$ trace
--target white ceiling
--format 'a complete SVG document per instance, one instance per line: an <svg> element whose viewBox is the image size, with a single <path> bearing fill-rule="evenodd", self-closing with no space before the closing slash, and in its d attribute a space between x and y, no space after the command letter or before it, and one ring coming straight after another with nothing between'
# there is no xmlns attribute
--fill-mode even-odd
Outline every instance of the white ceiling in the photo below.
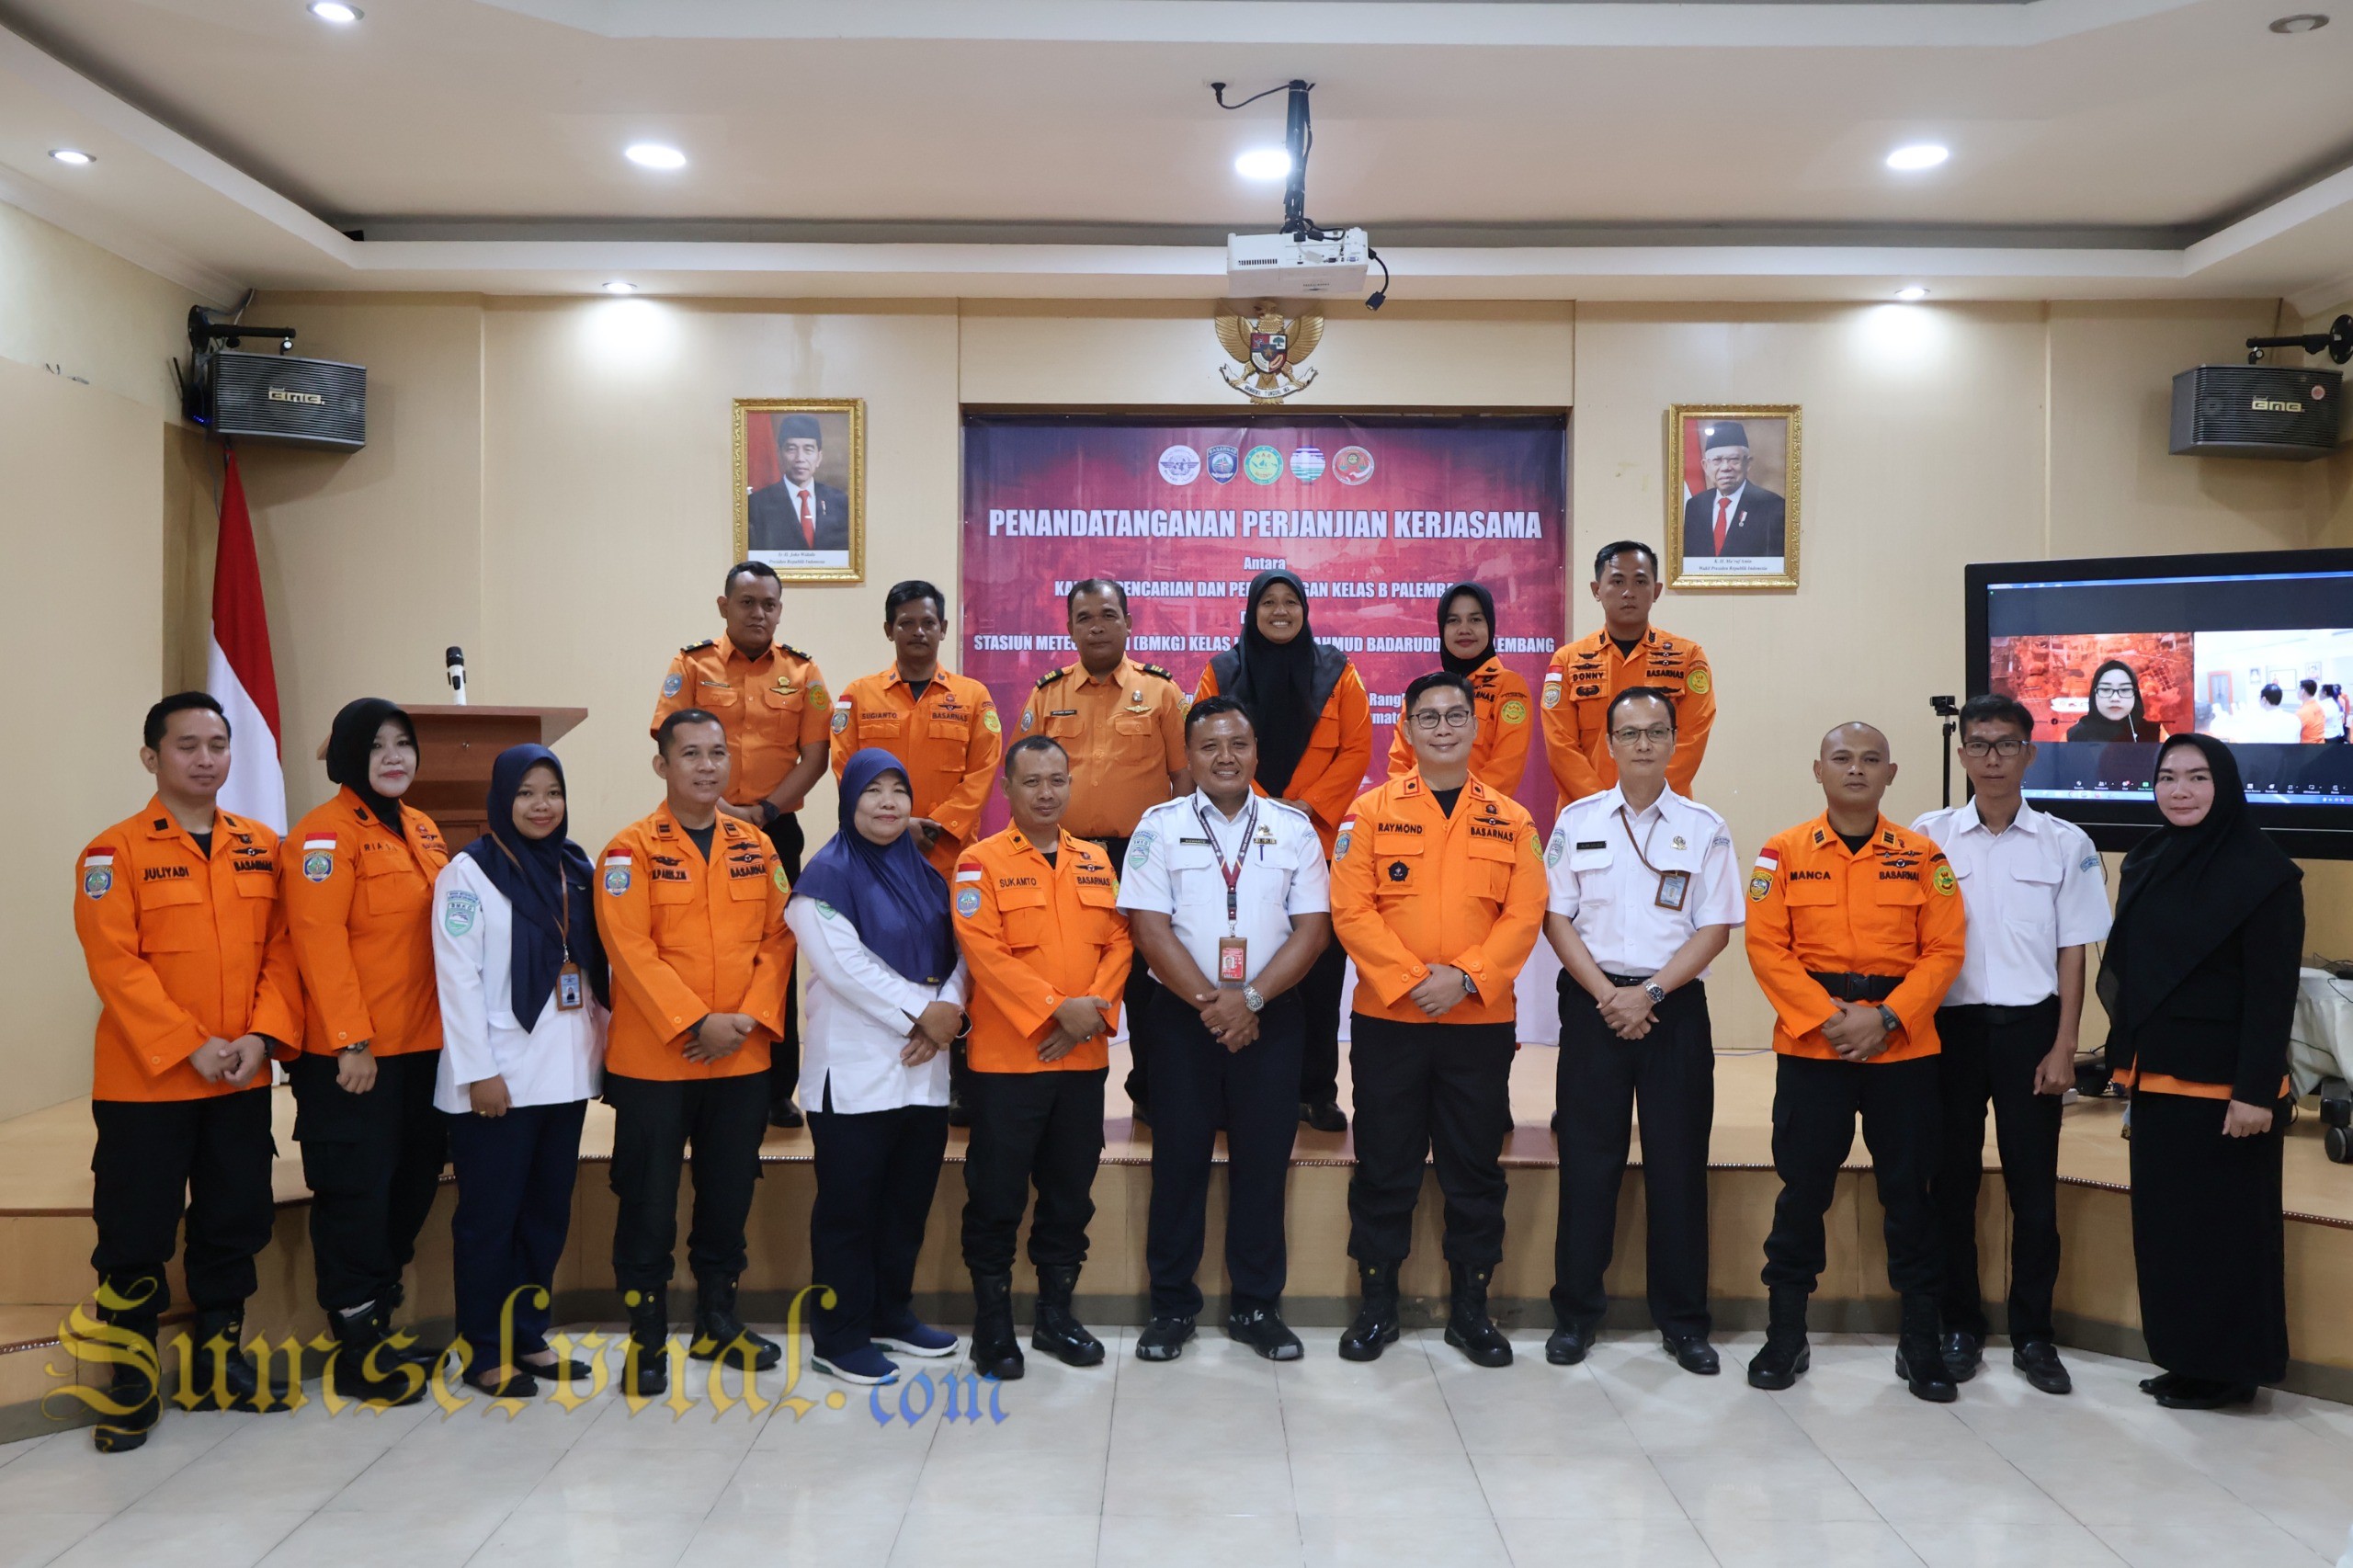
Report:
<svg viewBox="0 0 2353 1568"><path fill-rule="evenodd" d="M2313 34L2279 36L2265 24L2303 0L2032 0L2020 4L1647 4L1363 0L365 0L358 27L329 28L293 0L0 0L0 194L161 269L230 286L576 290L620 271L648 286L703 293L1215 295L1223 290L1220 233L1275 226L1280 190L1233 175L1234 153L1280 140L1282 97L1222 114L1204 84L1223 79L1247 94L1298 74L1318 83L1309 210L1320 222L1365 222L1401 276L1398 297L1869 297L1899 281L1984 297L2269 292L2319 298L2353 267L2352 131L2336 83L2353 67L2353 14ZM1945 168L1904 176L1883 166L1890 146L1926 138L1954 148ZM639 139L671 142L691 161L672 175L636 169L619 152ZM62 142L97 152L97 165L67 170L45 155Z"/></svg>

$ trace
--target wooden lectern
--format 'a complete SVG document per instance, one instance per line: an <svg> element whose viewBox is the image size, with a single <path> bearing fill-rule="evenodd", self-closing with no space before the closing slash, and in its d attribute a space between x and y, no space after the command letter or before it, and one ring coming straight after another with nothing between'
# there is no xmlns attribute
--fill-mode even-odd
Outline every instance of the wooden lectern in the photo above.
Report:
<svg viewBox="0 0 2353 1568"><path fill-rule="evenodd" d="M513 745L534 743L551 746L586 717L586 709L431 704L404 706L415 728L420 753L417 777L404 800L433 818L452 852L486 830L485 803L493 765L499 753ZM324 757L324 741L317 755Z"/></svg>

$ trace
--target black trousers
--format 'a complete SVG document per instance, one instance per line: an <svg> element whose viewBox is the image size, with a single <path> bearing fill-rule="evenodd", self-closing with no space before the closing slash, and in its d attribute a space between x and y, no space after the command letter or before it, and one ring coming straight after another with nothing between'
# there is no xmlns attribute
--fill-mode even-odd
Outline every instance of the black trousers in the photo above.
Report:
<svg viewBox="0 0 2353 1568"><path fill-rule="evenodd" d="M1302 1007L1302 1047L1298 1099L1305 1104L1336 1101L1338 1094L1339 1026L1347 956L1336 938L1327 945L1295 989Z"/></svg>
<svg viewBox="0 0 2353 1568"><path fill-rule="evenodd" d="M759 1150L767 1130L767 1079L761 1074L675 1081L641 1079L607 1073L604 1096L616 1112L609 1184L619 1201L612 1253L616 1287L624 1292L665 1289L674 1270L678 1187L690 1143L694 1194L688 1244L689 1271L698 1281L713 1277L733 1281L746 1267L745 1227L759 1174Z"/></svg>
<svg viewBox="0 0 2353 1568"><path fill-rule="evenodd" d="M1356 1165L1348 1187L1349 1256L1361 1263L1397 1264L1406 1258L1426 1159L1434 1162L1444 1201L1443 1255L1449 1261L1476 1268L1501 1261L1506 1183L1499 1157L1511 1125L1509 1079L1517 1031L1511 1023L1467 1025L1399 1023L1356 1015L1351 1017L1351 1065L1354 1087Z"/></svg>
<svg viewBox="0 0 2353 1568"><path fill-rule="evenodd" d="M554 1273L566 1242L586 1101L514 1107L499 1118L462 1115L450 1117L450 1147L460 1196L451 1223L456 1326L472 1348L471 1369L486 1370L545 1349ZM551 1291L551 1301L536 1300L537 1290Z"/></svg>
<svg viewBox="0 0 2353 1568"><path fill-rule="evenodd" d="M1814 1059L1784 1054L1779 1058L1773 1112L1772 1155L1783 1187L1777 1199L1761 1279L1770 1289L1790 1288L1811 1294L1825 1264L1824 1216L1832 1201L1839 1168L1851 1147L1859 1114L1882 1207L1890 1282L1901 1295L1938 1295L1941 1282L1940 1256L1927 1185L1938 1157L1941 1112L1937 1056L1891 1062Z"/></svg>
<svg viewBox="0 0 2353 1568"><path fill-rule="evenodd" d="M220 1097L156 1102L94 1100L93 1210L98 1239L91 1261L102 1282L137 1306L117 1314L125 1321L153 1323L171 1303L165 1268L176 1250L185 1213L185 1269L189 1294L199 1310L233 1308L256 1290L256 1256L268 1244L273 1226L271 1095L267 1085Z"/></svg>
<svg viewBox="0 0 2353 1568"><path fill-rule="evenodd" d="M1083 1267L1087 1252L1087 1228L1096 1211L1090 1193L1104 1146L1103 1121L1108 1067L1091 1070L1020 1073L975 1072L972 1078L972 1122L964 1173L967 1197L961 1238L965 1264L974 1274L1008 1272L1013 1266L1017 1232L1034 1184L1037 1198L1028 1252L1032 1264L1041 1268Z"/></svg>
<svg viewBox="0 0 2353 1568"><path fill-rule="evenodd" d="M2055 1203L2063 1098L2034 1093L2035 1067L2051 1051L2057 1036L2059 1000L2055 995L2031 1006L1959 1006L1938 1009L1937 1027L1941 1044L1942 1154L1930 1187L1942 1248L1944 1327L1984 1336L1988 1329L1979 1289L1977 1221L1986 1109L1990 1098L2012 1222L2007 1333L2013 1341L2053 1337L2052 1312L2062 1250Z"/></svg>
<svg viewBox="0 0 2353 1568"><path fill-rule="evenodd" d="M1122 997L1122 1017L1128 1028L1131 1063L1122 1085L1131 1103L1150 1109L1150 1072L1146 1036L1139 1029L1151 996L1159 986L1140 952L1132 962ZM1103 847L1122 876L1130 837L1113 836L1090 840Z"/></svg>
<svg viewBox="0 0 2353 1568"><path fill-rule="evenodd" d="M1560 977L1561 1039L1556 1075L1556 1102L1560 1111L1560 1209L1552 1305L1562 1325L1597 1326L1607 1307L1604 1277L1613 1256L1618 1199L1628 1159L1630 1123L1640 1114L1647 1227L1647 1297L1654 1323L1665 1335L1706 1336L1712 1329L1708 1301L1709 1221L1707 1168L1714 1099L1712 1034L1703 985L1696 981L1678 988L1654 1009L1658 1020L1644 1039L1626 1041L1608 1030L1591 998L1563 972Z"/></svg>
<svg viewBox="0 0 2353 1568"><path fill-rule="evenodd" d="M874 1335L899 1327L910 1316L914 1278L944 1157L949 1131L946 1107L913 1106L866 1113L834 1112L828 1085L824 1106L808 1108L817 1184L811 1221L812 1282L834 1292L834 1306L826 1309L820 1299L812 1335L814 1353L831 1358L869 1345Z"/></svg>
<svg viewBox="0 0 2353 1568"><path fill-rule="evenodd" d="M768 1079L771 1108L779 1108L790 1103L797 1089L801 1060L796 958L795 968L786 989L782 1036L771 1042ZM801 873L805 838L796 813L780 814L765 831L789 879L796 883Z"/></svg>
<svg viewBox="0 0 2353 1568"><path fill-rule="evenodd" d="M1302 1007L1295 990L1271 998L1261 1014L1258 1039L1237 1052L1214 1040L1193 1007L1165 988L1154 988L1145 1021L1154 1051L1152 1173L1146 1245L1152 1313L1158 1316L1196 1317L1204 1303L1196 1278L1205 1244L1206 1210L1218 1129L1224 1127L1228 1144L1225 1256L1233 1309L1277 1308L1287 1280L1286 1183L1298 1122L1297 1089Z"/></svg>
<svg viewBox="0 0 2353 1568"><path fill-rule="evenodd" d="M433 1051L378 1058L376 1084L365 1094L347 1093L337 1083L337 1057L306 1051L289 1067L298 1111L294 1135L301 1146L305 1181L313 1191L310 1233L316 1266L318 1301L329 1312L347 1311L401 1292L401 1278L429 1213L447 1159L447 1119L432 1100L440 1052Z"/></svg>

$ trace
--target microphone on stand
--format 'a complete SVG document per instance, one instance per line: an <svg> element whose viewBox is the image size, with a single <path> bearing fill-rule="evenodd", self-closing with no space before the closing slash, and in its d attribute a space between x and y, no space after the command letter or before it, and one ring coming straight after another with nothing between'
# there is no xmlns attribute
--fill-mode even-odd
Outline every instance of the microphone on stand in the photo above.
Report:
<svg viewBox="0 0 2353 1568"><path fill-rule="evenodd" d="M446 652L446 672L449 684L455 693L455 701L459 706L467 704L466 685L466 673L462 648L451 645Z"/></svg>

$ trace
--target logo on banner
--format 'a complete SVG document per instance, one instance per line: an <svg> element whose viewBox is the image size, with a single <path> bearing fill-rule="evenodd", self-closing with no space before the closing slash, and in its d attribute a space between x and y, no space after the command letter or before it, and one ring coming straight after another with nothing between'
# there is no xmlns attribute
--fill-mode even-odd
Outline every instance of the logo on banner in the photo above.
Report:
<svg viewBox="0 0 2353 1568"><path fill-rule="evenodd" d="M1302 483L1312 483L1322 477L1327 466L1321 449L1313 446L1302 446L1293 452L1290 460L1290 468L1293 476Z"/></svg>
<svg viewBox="0 0 2353 1568"><path fill-rule="evenodd" d="M1206 464L1208 473L1212 482L1222 484L1230 483L1239 471L1240 456L1237 448L1230 445L1219 445L1211 448L1207 454Z"/></svg>
<svg viewBox="0 0 2353 1568"><path fill-rule="evenodd" d="M1361 446L1350 445L1340 449L1333 458L1331 467L1334 476L1346 485L1362 484L1373 475L1376 462L1368 449Z"/></svg>
<svg viewBox="0 0 2353 1568"><path fill-rule="evenodd" d="M1172 485L1189 485L1199 477L1201 471L1201 460L1196 449L1188 445L1179 444L1168 447L1159 455L1158 469L1163 480Z"/></svg>
<svg viewBox="0 0 2353 1568"><path fill-rule="evenodd" d="M1258 484L1272 484L1283 472L1282 455L1271 446L1260 445L1252 449L1244 460L1244 469L1249 479Z"/></svg>
<svg viewBox="0 0 2353 1568"><path fill-rule="evenodd" d="M1257 314L1226 313L1215 317L1216 336L1234 364L1219 367L1227 384L1257 404L1277 403L1311 384L1317 372L1299 369L1319 345L1324 324L1320 312L1291 317L1281 315L1269 301L1260 301L1251 307Z"/></svg>

